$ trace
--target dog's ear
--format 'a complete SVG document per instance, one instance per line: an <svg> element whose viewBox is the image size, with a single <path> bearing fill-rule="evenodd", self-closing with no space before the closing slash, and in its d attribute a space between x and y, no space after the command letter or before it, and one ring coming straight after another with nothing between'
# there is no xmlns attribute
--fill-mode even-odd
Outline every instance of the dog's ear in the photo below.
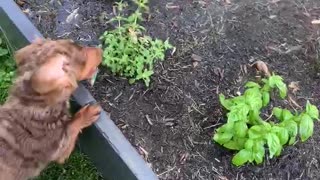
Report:
<svg viewBox="0 0 320 180"><path fill-rule="evenodd" d="M86 58L84 69L82 71L79 79L81 80L85 80L91 78L93 74L94 74L97 67L98 67L102 60L102 50L99 48L90 47L89 47L82 48Z"/></svg>
<svg viewBox="0 0 320 180"><path fill-rule="evenodd" d="M39 69L34 72L31 77L31 85L34 91L45 97L49 103L53 103L57 101L53 98L62 97L66 97L70 96L73 90L77 88L77 82L76 77L74 77L73 73L69 72L70 70L67 57L61 55L57 55L57 56L50 58L45 64L41 65Z"/></svg>

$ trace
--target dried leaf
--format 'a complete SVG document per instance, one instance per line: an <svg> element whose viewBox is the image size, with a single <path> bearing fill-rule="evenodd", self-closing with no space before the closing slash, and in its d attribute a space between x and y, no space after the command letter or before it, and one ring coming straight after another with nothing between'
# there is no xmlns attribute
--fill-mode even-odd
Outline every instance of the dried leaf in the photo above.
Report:
<svg viewBox="0 0 320 180"><path fill-rule="evenodd" d="M22 6L26 3L25 0L17 0L16 3L20 6Z"/></svg>
<svg viewBox="0 0 320 180"><path fill-rule="evenodd" d="M267 66L265 62L258 60L260 61L256 61L253 65L254 67L255 65L255 67L258 71L263 72L266 76L270 77L268 76L272 76L271 75Z"/></svg>
<svg viewBox="0 0 320 180"><path fill-rule="evenodd" d="M291 82L288 87L293 90L292 91L295 95L296 93L296 92L300 90L299 86L299 82Z"/></svg>

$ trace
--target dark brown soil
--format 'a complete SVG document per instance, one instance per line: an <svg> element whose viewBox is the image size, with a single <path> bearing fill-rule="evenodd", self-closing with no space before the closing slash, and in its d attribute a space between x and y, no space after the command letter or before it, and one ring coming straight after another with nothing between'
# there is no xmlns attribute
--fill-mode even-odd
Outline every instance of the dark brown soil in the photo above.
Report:
<svg viewBox="0 0 320 180"><path fill-rule="evenodd" d="M110 112L112 118L126 136L151 166L160 179L174 180L207 179L320 179L319 167L320 155L320 133L318 123L315 128L314 136L305 143L298 143L292 147L286 147L281 156L276 159L265 159L264 164L259 166L249 165L239 168L231 165L232 153L210 141L214 130L225 120L217 97L217 93L235 94L246 81L254 78L255 73L249 65L256 60L262 60L268 63L271 70L284 77L287 84L298 81L300 89L296 95L291 93L292 98L303 107L308 99L319 107L320 90L319 57L319 25L312 25L311 20L320 19L320 0L230 0L231 4L226 4L227 0L173 0L169 2L162 0L151 0L151 19L144 23L150 35L163 39L170 37L171 42L176 46L177 50L172 56L168 55L167 59L156 66L151 86L147 88L141 83L129 85L125 79L111 76L105 69L100 74L92 92L106 111ZM64 1L61 6L57 1L29 0L29 4L22 9L30 9L29 16L44 35L53 38L71 38L85 44L99 44L98 37L107 27L104 23L111 17L112 9L110 1L92 0ZM70 25L63 22L70 12L79 7L80 16ZM192 55L201 56L201 62L194 62ZM297 109L290 101L284 101L287 106Z"/></svg>

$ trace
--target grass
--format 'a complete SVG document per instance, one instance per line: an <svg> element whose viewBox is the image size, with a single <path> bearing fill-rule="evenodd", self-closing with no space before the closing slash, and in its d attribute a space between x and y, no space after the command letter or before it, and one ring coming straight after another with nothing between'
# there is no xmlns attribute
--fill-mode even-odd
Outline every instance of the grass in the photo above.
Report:
<svg viewBox="0 0 320 180"><path fill-rule="evenodd" d="M64 165L59 165L55 163L53 163L37 178L34 180L102 180L101 176L93 165L85 155L77 151L75 151Z"/></svg>
<svg viewBox="0 0 320 180"><path fill-rule="evenodd" d="M8 94L8 90L11 84L14 77L15 63L11 54L9 50L10 49L5 42L3 37L2 37L0 33L0 77L0 104L2 104L5 100Z"/></svg>
<svg viewBox="0 0 320 180"><path fill-rule="evenodd" d="M41 174L36 180L98 180L102 179L101 175L99 174L97 170L87 157L79 151L75 151L67 161L64 165L59 165L55 163L51 163ZM0 46L0 50L6 50L9 52L5 54L0 56L0 104L4 103L8 94L8 89L12 83L14 77L15 67L15 63L12 54L9 50L10 49L5 42L3 37L0 32Z"/></svg>

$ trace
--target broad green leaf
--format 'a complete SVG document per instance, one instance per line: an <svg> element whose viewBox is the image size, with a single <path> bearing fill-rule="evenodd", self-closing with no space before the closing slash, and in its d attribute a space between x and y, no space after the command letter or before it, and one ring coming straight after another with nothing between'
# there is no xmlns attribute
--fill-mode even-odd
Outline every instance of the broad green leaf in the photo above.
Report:
<svg viewBox="0 0 320 180"><path fill-rule="evenodd" d="M289 135L288 130L282 127L274 126L272 128L272 132L276 133L280 141L280 144L283 145L287 143L289 139Z"/></svg>
<svg viewBox="0 0 320 180"><path fill-rule="evenodd" d="M241 103L231 107L231 112L227 114L228 118L228 122L229 120L232 121L237 121L242 120L240 121L245 121L247 120L247 116L249 112L249 108L247 104L243 103Z"/></svg>
<svg viewBox="0 0 320 180"><path fill-rule="evenodd" d="M249 111L249 116L248 114L249 122L250 124L254 125L262 121L263 121L259 114L260 113L259 110L256 109L254 110Z"/></svg>
<svg viewBox="0 0 320 180"><path fill-rule="evenodd" d="M252 151L253 146L255 142L253 141L255 140L249 139L248 139L245 144L244 146L246 147L244 148L250 151Z"/></svg>
<svg viewBox="0 0 320 180"><path fill-rule="evenodd" d="M226 133L216 133L213 138L213 140L222 145L223 144L224 144L230 141L233 136L233 134L228 132L224 132Z"/></svg>
<svg viewBox="0 0 320 180"><path fill-rule="evenodd" d="M251 160L252 154L253 153L245 149L243 149L240 151L233 157L232 162L234 165L239 166L243 165L244 164L249 161L250 158Z"/></svg>
<svg viewBox="0 0 320 180"><path fill-rule="evenodd" d="M263 129L265 132L270 132L272 128L271 123L264 121L260 122L262 123Z"/></svg>
<svg viewBox="0 0 320 180"><path fill-rule="evenodd" d="M257 88L249 88L251 89L247 89L244 94L246 103L250 106L250 109L258 109L262 108L262 96L260 90Z"/></svg>
<svg viewBox="0 0 320 180"><path fill-rule="evenodd" d="M222 94L219 94L219 100L223 107L224 107L228 110L231 110L231 108L233 105L234 104L230 101L232 100L228 100L224 98L226 97Z"/></svg>
<svg viewBox="0 0 320 180"><path fill-rule="evenodd" d="M261 90L266 92L270 92L271 89L269 85L267 80L263 83L266 83Z"/></svg>
<svg viewBox="0 0 320 180"><path fill-rule="evenodd" d="M312 105L309 101L307 101L306 108L306 112L311 118L315 119L319 119L319 111L316 106Z"/></svg>
<svg viewBox="0 0 320 180"><path fill-rule="evenodd" d="M236 141L239 146L240 149L239 150L243 149L246 141L247 141L247 138L243 138L235 137L233 138L235 142Z"/></svg>
<svg viewBox="0 0 320 180"><path fill-rule="evenodd" d="M243 120L243 121L247 120L247 116L249 112L249 107L245 104L244 103L242 104L236 105L238 106L237 109L239 114L238 115L239 120Z"/></svg>
<svg viewBox="0 0 320 180"><path fill-rule="evenodd" d="M239 96L235 97L231 100L233 104L241 104L245 101L245 97L243 96Z"/></svg>
<svg viewBox="0 0 320 180"><path fill-rule="evenodd" d="M295 142L297 134L298 134L298 126L296 122L292 120L287 120L289 121L285 121L280 124L280 125L288 131L289 139L290 137L288 144L291 145Z"/></svg>
<svg viewBox="0 0 320 180"><path fill-rule="evenodd" d="M275 107L275 109L274 107L272 111L276 118L281 121L283 120L282 117L282 115L283 109L281 109L277 107Z"/></svg>
<svg viewBox="0 0 320 180"><path fill-rule="evenodd" d="M307 114L302 114L300 123L299 127L300 137L302 142L304 142L309 138L311 137L313 133L314 125L313 121L309 115Z"/></svg>
<svg viewBox="0 0 320 180"><path fill-rule="evenodd" d="M236 141L232 140L222 145L225 146L223 147L233 150L241 150L242 148L241 144L240 146L239 143Z"/></svg>
<svg viewBox="0 0 320 180"><path fill-rule="evenodd" d="M287 93L287 87L283 82L279 82L277 85L278 88L280 93L280 97L283 99L286 97Z"/></svg>
<svg viewBox="0 0 320 180"><path fill-rule="evenodd" d="M233 132L234 126L234 122L229 122L225 124L218 128L217 131L218 133L229 132L231 132L229 133Z"/></svg>
<svg viewBox="0 0 320 180"><path fill-rule="evenodd" d="M268 133L266 137L268 148L269 146L269 157L272 158L279 153L279 151L281 152L282 147L280 143L280 141L278 137L275 133Z"/></svg>
<svg viewBox="0 0 320 180"><path fill-rule="evenodd" d="M245 87L250 88L256 87L257 88L261 88L259 84L258 84L254 82L250 81L246 83Z"/></svg>
<svg viewBox="0 0 320 180"><path fill-rule="evenodd" d="M230 122L235 122L239 120L238 116L238 112L234 111L230 111L232 112L227 113L228 120L228 124Z"/></svg>
<svg viewBox="0 0 320 180"><path fill-rule="evenodd" d="M248 135L250 139L256 139L260 138L264 135L263 126L259 125L254 125L256 126L252 126L248 131Z"/></svg>
<svg viewBox="0 0 320 180"><path fill-rule="evenodd" d="M285 108L282 112L282 121L286 121L292 119L294 117L290 111L286 109Z"/></svg>
<svg viewBox="0 0 320 180"><path fill-rule="evenodd" d="M272 88L274 88L278 85L276 84L281 84L279 83L283 82L283 78L280 76L272 74L274 75L270 76L268 80L267 79L268 85Z"/></svg>
<svg viewBox="0 0 320 180"><path fill-rule="evenodd" d="M269 104L270 100L270 96L269 92L265 91L263 91L262 95L263 107L267 106Z"/></svg>
<svg viewBox="0 0 320 180"><path fill-rule="evenodd" d="M252 96L260 96L261 95L260 90L261 89L257 88L254 87L252 88L247 89L244 93L244 95L246 98Z"/></svg>
<svg viewBox="0 0 320 180"><path fill-rule="evenodd" d="M246 136L248 128L246 123L243 121L237 121L236 123L235 121L234 128L235 134L236 136L241 138Z"/></svg>
<svg viewBox="0 0 320 180"><path fill-rule="evenodd" d="M265 150L264 146L265 142L262 140L256 140L256 141L253 146L253 153L254 159L257 164L259 164L263 162L263 159L265 155Z"/></svg>
<svg viewBox="0 0 320 180"><path fill-rule="evenodd" d="M289 145L293 145L296 141L296 136L292 137L290 137L288 144Z"/></svg>

